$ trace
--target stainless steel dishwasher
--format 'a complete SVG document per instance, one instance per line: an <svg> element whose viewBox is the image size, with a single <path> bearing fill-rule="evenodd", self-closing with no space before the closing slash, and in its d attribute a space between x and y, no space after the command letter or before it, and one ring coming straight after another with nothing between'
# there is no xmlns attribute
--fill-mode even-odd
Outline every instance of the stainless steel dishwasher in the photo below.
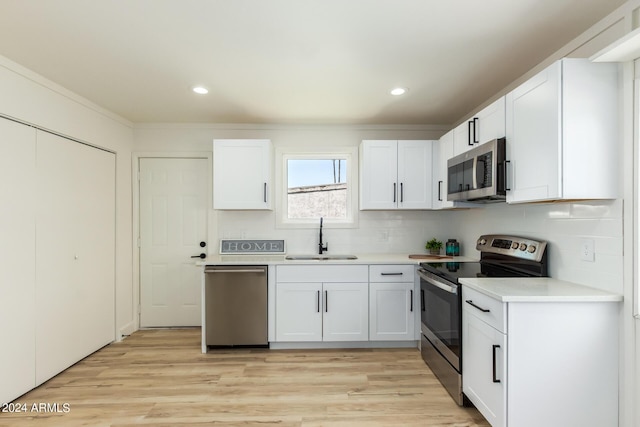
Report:
<svg viewBox="0 0 640 427"><path fill-rule="evenodd" d="M206 344L207 348L213 346L268 346L267 309L267 266L205 266L205 322Z"/></svg>

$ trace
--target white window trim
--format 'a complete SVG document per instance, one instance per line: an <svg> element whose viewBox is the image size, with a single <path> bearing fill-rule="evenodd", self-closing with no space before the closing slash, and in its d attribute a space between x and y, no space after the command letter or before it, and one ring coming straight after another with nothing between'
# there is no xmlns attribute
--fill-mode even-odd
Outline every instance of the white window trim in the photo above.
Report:
<svg viewBox="0 0 640 427"><path fill-rule="evenodd" d="M318 226L318 219L288 219L287 196L288 192L287 163L288 159L312 159L343 158L347 160L347 217L343 219L325 218L323 225L329 228L358 228L358 147L336 147L310 148L306 150L302 147L276 147L275 173L276 183L276 228L314 228Z"/></svg>
<svg viewBox="0 0 640 427"><path fill-rule="evenodd" d="M633 107L634 112L633 119L633 196L633 227L634 231L633 242L633 251L634 255L633 264L633 317L640 321L640 217L640 205L640 125L640 80L637 76L633 81ZM634 62L636 70L640 65L639 60Z"/></svg>

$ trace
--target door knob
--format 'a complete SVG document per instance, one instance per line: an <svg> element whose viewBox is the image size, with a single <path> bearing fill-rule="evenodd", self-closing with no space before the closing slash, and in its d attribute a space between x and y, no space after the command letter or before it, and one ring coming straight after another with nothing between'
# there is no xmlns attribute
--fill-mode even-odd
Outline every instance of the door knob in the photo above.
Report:
<svg viewBox="0 0 640 427"><path fill-rule="evenodd" d="M206 258L207 255L205 253L201 253L201 254L193 256L190 257L193 258L199 258L203 259Z"/></svg>

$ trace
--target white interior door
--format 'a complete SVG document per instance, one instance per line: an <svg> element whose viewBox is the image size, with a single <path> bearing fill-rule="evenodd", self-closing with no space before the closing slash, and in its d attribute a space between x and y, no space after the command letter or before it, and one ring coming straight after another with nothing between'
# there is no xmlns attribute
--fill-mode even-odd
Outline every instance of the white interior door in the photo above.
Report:
<svg viewBox="0 0 640 427"><path fill-rule="evenodd" d="M140 180L140 298L141 302L140 327L200 326L201 322L201 267L197 267L192 256L208 252L208 247L201 247L201 242L207 242L207 205L208 159L166 158L143 158L139 160Z"/></svg>
<svg viewBox="0 0 640 427"><path fill-rule="evenodd" d="M38 130L36 156L37 195L36 208L36 292L35 296L36 342L36 382L40 384L115 339L115 200L115 181L116 159L114 154Z"/></svg>
<svg viewBox="0 0 640 427"><path fill-rule="evenodd" d="M36 132L34 128L4 119L0 119L0 213L0 286L0 323L3 327L0 355L0 366L4 367L0 384L0 402L10 402L31 389L35 386L35 240L36 165Z"/></svg>

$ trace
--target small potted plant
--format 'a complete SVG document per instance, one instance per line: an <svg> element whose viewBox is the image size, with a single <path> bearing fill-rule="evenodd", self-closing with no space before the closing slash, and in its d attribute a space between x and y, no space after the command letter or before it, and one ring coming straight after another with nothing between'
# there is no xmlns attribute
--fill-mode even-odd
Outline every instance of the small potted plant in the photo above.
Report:
<svg viewBox="0 0 640 427"><path fill-rule="evenodd" d="M437 240L436 238L433 238L427 242L425 246L425 247L429 252L430 254L435 255L439 255L441 249L443 245L442 241Z"/></svg>

